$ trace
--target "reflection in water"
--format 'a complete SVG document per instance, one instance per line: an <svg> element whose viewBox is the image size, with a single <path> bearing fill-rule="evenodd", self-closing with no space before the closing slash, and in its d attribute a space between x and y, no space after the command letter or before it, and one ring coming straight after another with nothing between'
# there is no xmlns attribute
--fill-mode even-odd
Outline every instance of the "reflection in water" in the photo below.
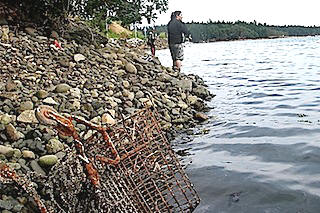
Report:
<svg viewBox="0 0 320 213"><path fill-rule="evenodd" d="M208 130L209 134L198 134L192 139L182 144L185 136L181 136L174 142L175 148L182 153L184 162L188 162L187 172L198 190L202 201L196 212L291 212L320 212L320 206L320 97L318 93L320 78L320 37L303 37L268 40L263 40L224 42L220 42L205 44L195 44L185 48L185 60L183 64L183 72L196 74L202 77L211 90L216 96L209 104L212 109L209 113L211 120L193 132L199 132L203 129ZM156 52L165 66L171 66L168 49Z"/></svg>

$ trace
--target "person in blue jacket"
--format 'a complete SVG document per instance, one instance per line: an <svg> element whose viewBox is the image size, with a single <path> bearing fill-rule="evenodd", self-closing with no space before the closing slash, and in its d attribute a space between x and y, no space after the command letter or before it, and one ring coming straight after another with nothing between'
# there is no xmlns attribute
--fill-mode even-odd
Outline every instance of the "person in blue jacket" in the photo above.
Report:
<svg viewBox="0 0 320 213"><path fill-rule="evenodd" d="M173 69L179 72L181 68L181 64L184 57L183 47L182 43L184 42L184 38L190 37L190 33L186 26L182 21L182 12L180 11L176 11L171 14L171 19L168 24L167 26L168 34L168 42L171 55L173 62Z"/></svg>

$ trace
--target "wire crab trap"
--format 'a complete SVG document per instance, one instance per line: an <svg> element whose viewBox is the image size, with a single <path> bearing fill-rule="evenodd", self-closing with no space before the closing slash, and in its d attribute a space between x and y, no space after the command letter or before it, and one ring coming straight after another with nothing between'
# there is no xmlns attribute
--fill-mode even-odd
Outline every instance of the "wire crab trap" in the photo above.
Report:
<svg viewBox="0 0 320 213"><path fill-rule="evenodd" d="M49 212L53 209L57 212L163 212L191 212L199 205L200 199L191 182L185 173L169 143L160 128L157 111L152 107L145 108L114 125L106 128L92 123L76 116L64 117L50 106L39 106L36 112L39 121L48 125L53 125L60 134L73 137L74 150L66 154L65 158L56 167L46 183L52 191L51 201L45 202L47 209L43 208L39 200L38 204L40 212ZM87 128L78 135L77 124L81 124Z"/></svg>
<svg viewBox="0 0 320 213"><path fill-rule="evenodd" d="M118 152L121 159L118 165L109 167L106 171L108 174L102 182L109 183L109 193L117 195L119 190L124 190L128 196L130 202L138 212L190 212L196 208L200 201L199 197L189 179L182 168L175 154L160 128L155 110L156 109L146 108L123 120L123 125L112 126L110 134L111 138ZM124 210L128 203L128 199L119 198L119 206L114 206L115 210L119 208ZM114 179L120 180L122 181L114 181Z"/></svg>

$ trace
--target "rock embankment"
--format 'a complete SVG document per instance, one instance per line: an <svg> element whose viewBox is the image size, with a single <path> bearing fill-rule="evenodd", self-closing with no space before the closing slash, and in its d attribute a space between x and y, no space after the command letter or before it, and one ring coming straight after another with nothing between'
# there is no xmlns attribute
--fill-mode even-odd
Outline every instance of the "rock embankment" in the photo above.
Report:
<svg viewBox="0 0 320 213"><path fill-rule="evenodd" d="M70 35L68 39L60 37L54 32L49 37L35 28L28 27L21 29L14 27L3 25L0 30L0 160L24 174L31 172L48 176L49 168L61 159L68 144L65 138L59 136L49 127L40 124L35 116L35 110L38 106L43 104L52 106L59 112L81 116L88 120L101 125L112 125L120 121L121 115L128 116L136 110L142 108L145 102L153 104L159 113L161 126L171 137L179 130L189 128L206 119L204 112L207 108L205 101L213 97L198 76L174 72L171 68L163 67L158 59L146 55L145 51L137 49L131 49L118 42L105 41L98 45L75 42ZM6 189L7 195L0 194L0 209L19 213L23 207L24 199L15 197ZM5 186L0 183L0 189Z"/></svg>

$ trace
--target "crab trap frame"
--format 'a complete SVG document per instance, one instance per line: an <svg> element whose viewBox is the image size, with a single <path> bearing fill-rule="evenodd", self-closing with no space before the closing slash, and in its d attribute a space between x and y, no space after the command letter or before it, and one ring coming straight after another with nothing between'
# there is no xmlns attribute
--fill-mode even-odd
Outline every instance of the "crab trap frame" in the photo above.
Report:
<svg viewBox="0 0 320 213"><path fill-rule="evenodd" d="M110 168L108 179L103 182L110 182L109 193L114 194L115 197L119 195L119 190L127 195L118 199L118 206L114 208L125 210L128 203L138 212L191 212L198 205L200 200L189 179L185 173L169 143L160 128L156 112L150 108L146 108L123 120L123 125L112 126L111 138L118 152L121 159L118 165Z"/></svg>
<svg viewBox="0 0 320 213"><path fill-rule="evenodd" d="M59 212L144 212L192 212L200 202L200 198L179 162L178 158L160 128L157 111L152 107L147 107L126 118L114 125L107 127L103 127L74 116L64 117L51 107L43 105L37 108L36 114L40 122L49 125L53 125L58 132L63 135L73 137L73 146L77 152L70 152L60 164L53 181L49 180L52 189L58 192L53 192L54 207L49 209L59 209ZM81 124L87 128L78 134L77 124ZM41 212L46 212L39 201L38 206ZM73 190L68 191L73 184ZM47 207L49 202L44 202Z"/></svg>

